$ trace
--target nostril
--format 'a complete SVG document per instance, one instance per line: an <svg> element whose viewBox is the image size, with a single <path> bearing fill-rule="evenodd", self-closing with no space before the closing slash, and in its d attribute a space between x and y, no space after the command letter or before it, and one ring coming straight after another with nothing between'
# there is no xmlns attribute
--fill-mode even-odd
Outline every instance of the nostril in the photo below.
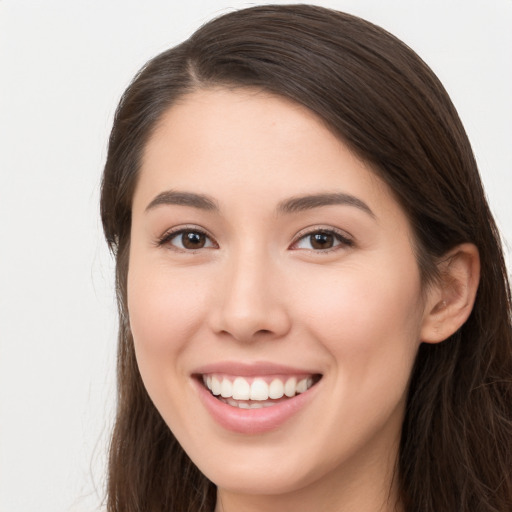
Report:
<svg viewBox="0 0 512 512"><path fill-rule="evenodd" d="M269 335L273 332L267 329L261 329L254 334L259 335Z"/></svg>

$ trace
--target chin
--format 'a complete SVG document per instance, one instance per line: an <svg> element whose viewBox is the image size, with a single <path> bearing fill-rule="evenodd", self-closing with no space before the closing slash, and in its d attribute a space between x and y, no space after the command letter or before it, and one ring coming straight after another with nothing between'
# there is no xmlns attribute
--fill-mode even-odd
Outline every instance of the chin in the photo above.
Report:
<svg viewBox="0 0 512 512"><path fill-rule="evenodd" d="M298 491L312 484L319 476L306 473L302 471L297 471L297 464L286 465L290 467L275 466L270 463L256 466L250 462L244 463L236 462L232 464L227 463L221 468L215 465L210 469L205 467L203 472L218 488L235 494L256 495L282 495Z"/></svg>

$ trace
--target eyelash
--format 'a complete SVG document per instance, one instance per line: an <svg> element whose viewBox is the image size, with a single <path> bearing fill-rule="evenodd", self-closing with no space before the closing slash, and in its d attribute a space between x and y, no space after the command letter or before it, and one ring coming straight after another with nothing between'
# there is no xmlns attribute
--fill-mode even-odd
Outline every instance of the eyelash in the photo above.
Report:
<svg viewBox="0 0 512 512"><path fill-rule="evenodd" d="M305 249L315 253L324 254L344 248L354 247L354 242L345 232L332 228L313 227L315 228L309 228L305 231L299 233L296 239L292 244L291 247L296 246L300 241L319 234L331 236L339 243L332 247L325 249ZM292 249L296 251L301 249Z"/></svg>
<svg viewBox="0 0 512 512"><path fill-rule="evenodd" d="M156 245L160 247L168 245L172 245L172 248L177 251L195 253L200 250L206 247L202 247L198 249L184 249L174 246L171 244L172 240L181 235L188 233L195 233L203 236L210 240L214 245L218 247L216 243L210 235L204 230L194 226L188 227L183 227L175 229L168 231L161 237L156 241ZM210 246L205 248L211 248Z"/></svg>
<svg viewBox="0 0 512 512"><path fill-rule="evenodd" d="M155 242L159 248L170 244L174 250L184 252L195 253L202 249L218 248L217 244L211 236L204 230L194 226L178 228L167 232ZM297 245L300 241L317 234L332 236L339 243L332 247L325 249L304 249L316 253L325 254L339 249L342 247L350 247L354 246L354 241L347 236L344 232L331 228L313 228L298 234L295 240L290 246L291 250L302 250L293 247ZM172 246L172 240L186 233L194 233L205 237L211 242L212 246L208 247L202 247L198 249L189 249Z"/></svg>

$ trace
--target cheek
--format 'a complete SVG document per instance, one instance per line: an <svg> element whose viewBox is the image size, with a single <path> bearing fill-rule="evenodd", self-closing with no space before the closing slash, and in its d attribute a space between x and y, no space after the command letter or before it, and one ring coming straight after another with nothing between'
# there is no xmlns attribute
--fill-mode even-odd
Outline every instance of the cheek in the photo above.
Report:
<svg viewBox="0 0 512 512"><path fill-rule="evenodd" d="M172 427L177 436L185 424L190 428L187 414L189 407L186 396L182 391L188 380L187 369L183 367L183 355L202 323L200 318L204 309L204 290L193 280L181 278L179 274L172 274L160 265L133 265L128 275L128 310L138 368L145 387L154 404L168 425ZM187 438L191 432L181 432L181 438Z"/></svg>
<svg viewBox="0 0 512 512"><path fill-rule="evenodd" d="M414 263L406 266L386 265L386 271L382 273L377 265L354 266L342 271L334 271L335 275L317 275L306 281L298 294L305 328L309 330L312 337L320 341L332 356L338 368L343 368L342 374L350 377L350 382L377 381L380 373L386 379L395 371L408 376L418 347L422 315L420 278Z"/></svg>
<svg viewBox="0 0 512 512"><path fill-rule="evenodd" d="M141 266L134 264L128 275L128 310L137 358L142 373L155 372L159 367L165 372L165 365L171 364L180 352L185 348L187 341L191 339L201 324L198 320L204 309L204 290L199 281L171 273L160 265L148 266Z"/></svg>

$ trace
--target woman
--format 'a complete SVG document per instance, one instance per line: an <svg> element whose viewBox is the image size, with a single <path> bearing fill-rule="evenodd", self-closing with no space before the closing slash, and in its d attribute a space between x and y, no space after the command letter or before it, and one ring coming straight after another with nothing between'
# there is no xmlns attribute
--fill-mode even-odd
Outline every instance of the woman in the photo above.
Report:
<svg viewBox="0 0 512 512"><path fill-rule="evenodd" d="M437 78L408 47L381 29L352 16L313 6L262 6L231 13L206 24L187 41L151 60L128 87L116 114L104 176L101 203L104 231L116 258L120 318L117 419L110 454L108 511L354 510L443 511L503 511L512 509L511 390L512 364L510 294L498 233L487 205L470 146L455 109Z"/></svg>

